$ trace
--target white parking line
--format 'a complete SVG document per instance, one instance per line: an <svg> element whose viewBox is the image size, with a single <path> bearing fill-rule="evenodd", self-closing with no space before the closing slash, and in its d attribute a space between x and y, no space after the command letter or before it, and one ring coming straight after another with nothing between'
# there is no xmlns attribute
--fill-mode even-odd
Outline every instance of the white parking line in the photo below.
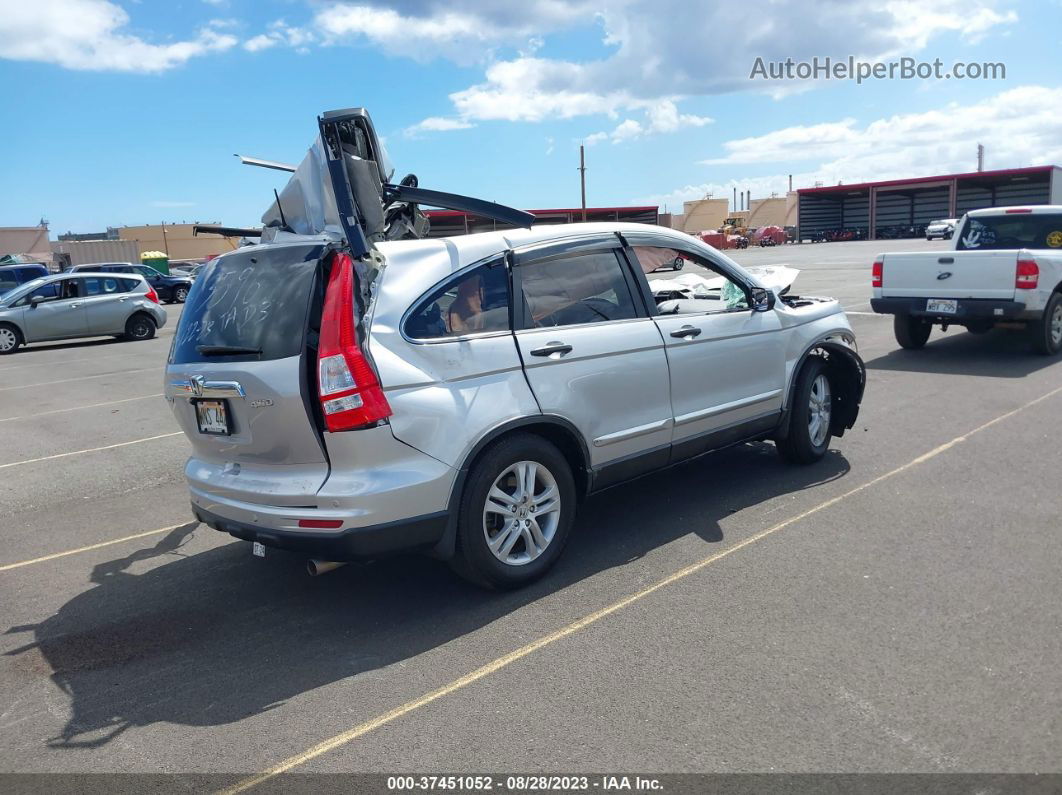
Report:
<svg viewBox="0 0 1062 795"><path fill-rule="evenodd" d="M27 419L32 419L43 416L79 410L105 406L134 401L152 398L162 397L164 393L154 393L156 394L146 395L117 400L98 403L81 405L68 408L37 412L32 414L13 417L0 418L0 423L4 422Z"/></svg>
<svg viewBox="0 0 1062 795"><path fill-rule="evenodd" d="M6 391L20 389L25 389L86 380L111 376L119 376L134 373L152 371L162 373L164 367L160 366L113 372L67 379L62 379L53 381L30 384L12 386L0 387L0 391Z"/></svg>
<svg viewBox="0 0 1062 795"><path fill-rule="evenodd" d="M57 454L31 459L3 464L0 464L0 469L4 469L29 464L89 453L96 452L118 448L150 441L182 435L183 432L174 432L105 446Z"/></svg>
<svg viewBox="0 0 1062 795"><path fill-rule="evenodd" d="M78 359L71 359L51 361L43 361L28 363L22 363L3 366L0 366L0 375L18 369L24 369L32 367L38 367L55 366L67 364L86 363L87 359L83 357ZM112 358L128 358L128 354L125 353L121 354L111 354L102 356L94 357L91 361L95 362L101 359Z"/></svg>

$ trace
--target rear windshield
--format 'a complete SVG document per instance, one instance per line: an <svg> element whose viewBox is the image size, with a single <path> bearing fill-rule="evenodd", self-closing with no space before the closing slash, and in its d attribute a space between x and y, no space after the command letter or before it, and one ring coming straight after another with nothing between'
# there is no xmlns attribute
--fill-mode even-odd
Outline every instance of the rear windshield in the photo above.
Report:
<svg viewBox="0 0 1062 795"><path fill-rule="evenodd" d="M960 250L989 250L1029 248L1034 249L1062 248L1062 214L1015 213L996 216L969 217L963 227L956 246Z"/></svg>
<svg viewBox="0 0 1062 795"><path fill-rule="evenodd" d="M318 244L311 245L266 247L225 256L205 265L190 290L175 336L170 358L171 363L273 360L300 355L305 341L308 309L315 286L315 273L324 248ZM244 352L222 353L224 348L243 349Z"/></svg>

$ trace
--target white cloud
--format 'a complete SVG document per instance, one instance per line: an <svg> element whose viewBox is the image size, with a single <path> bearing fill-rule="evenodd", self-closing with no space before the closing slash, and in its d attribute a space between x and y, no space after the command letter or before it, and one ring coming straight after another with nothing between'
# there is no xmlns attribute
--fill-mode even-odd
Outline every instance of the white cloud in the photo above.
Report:
<svg viewBox="0 0 1062 795"><path fill-rule="evenodd" d="M546 149L545 153L548 157L550 155L554 152L555 146L555 141L553 137L547 136L546 139Z"/></svg>
<svg viewBox="0 0 1062 795"><path fill-rule="evenodd" d="M316 40L315 34L305 28L289 25L281 18L269 24L267 33L256 35L242 44L243 48L250 52L257 52L281 45L292 47L299 53L308 52L308 45Z"/></svg>
<svg viewBox="0 0 1062 795"><path fill-rule="evenodd" d="M602 132L598 132L587 136L582 142L587 146L592 146L608 139L608 133Z"/></svg>
<svg viewBox="0 0 1062 795"><path fill-rule="evenodd" d="M54 63L67 68L81 70L138 72L159 72L178 66L197 56L229 49L237 44L237 38L209 26L201 29L193 39L162 44L150 43L126 31L130 19L124 9L107 0L36 0L28 3L6 4L0 19L0 58Z"/></svg>
<svg viewBox="0 0 1062 795"><path fill-rule="evenodd" d="M956 33L972 41L1018 18L1012 10L1000 11L1001 0L937 0L931 11L913 0L867 0L858 4L840 0L811 3L748 0L742 7L741 24L735 24L732 4L691 4L683 0L601 0L599 16L603 29L603 43L615 49L607 58L583 61L562 60L526 55L490 62L481 81L449 96L459 116L472 120L540 121L544 119L619 113L665 97L705 95L752 89L778 94L804 89L807 83L750 82L749 74L755 58L808 60L815 56L872 59L916 54L942 33ZM445 53L439 42L449 36L467 48L477 30L483 37L513 35L518 31L490 28L487 2L478 10L467 0L456 18L430 11L436 6L426 3L429 15L416 21L410 34L416 45L399 41L407 32L396 13L360 8L356 29L379 43L393 43L401 48L426 47L433 54ZM539 35L573 23L567 16L537 20ZM710 42L711 46L690 46L690 41ZM620 135L634 130L629 124Z"/></svg>
<svg viewBox="0 0 1062 795"><path fill-rule="evenodd" d="M1062 104L1062 88L1024 85L967 105L952 103L940 109L919 113L899 114L860 125L851 119L815 125L785 127L754 137L725 142L726 156L701 161L709 166L742 166L772 163L794 174L794 187L810 187L817 181L827 185L971 171L976 168L976 144L986 146L986 169L1062 163L1062 117L1054 110ZM718 196L727 195L735 185L739 190L752 188L754 196L768 195L773 191L782 195L788 186L786 172L747 180L693 184L644 199L675 204L701 196L710 189Z"/></svg>
<svg viewBox="0 0 1062 795"><path fill-rule="evenodd" d="M643 123L632 119L626 119L615 127L611 133L596 133L590 137L596 141L609 137L615 144L641 137L662 133L671 133L688 127L702 127L714 121L708 117L680 113L674 101L668 98L647 104L645 112L646 119Z"/></svg>
<svg viewBox="0 0 1062 795"><path fill-rule="evenodd" d="M408 137L416 137L421 134L427 132L441 132L468 129L474 127L474 124L458 119L442 117L428 117L420 122L407 128L403 133Z"/></svg>

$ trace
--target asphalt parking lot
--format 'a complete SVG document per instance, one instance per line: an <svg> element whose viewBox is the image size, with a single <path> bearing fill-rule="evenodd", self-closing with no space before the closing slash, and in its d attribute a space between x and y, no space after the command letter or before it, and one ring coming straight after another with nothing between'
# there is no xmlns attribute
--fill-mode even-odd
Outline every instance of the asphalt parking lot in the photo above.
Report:
<svg viewBox="0 0 1062 795"><path fill-rule="evenodd" d="M733 448L594 497L583 506L571 544L551 575L520 593L487 593L463 583L436 561L395 558L310 579L299 560L277 552L254 559L249 545L192 523L181 470L189 448L161 396L163 364L181 307L168 306L169 323L156 339L138 344L105 340L29 346L0 366L0 772L219 772L251 776L283 766L299 771L446 772L705 771L1062 772L1062 600L1058 420L1062 405L1062 361L1035 356L1019 333L936 332L923 352L900 351L889 319L869 314L869 267L877 250L947 248L947 242L894 241L806 245L735 252L742 264L788 263L803 270L793 292L837 296L849 310L869 373L860 421L815 467L787 467L767 442Z"/></svg>

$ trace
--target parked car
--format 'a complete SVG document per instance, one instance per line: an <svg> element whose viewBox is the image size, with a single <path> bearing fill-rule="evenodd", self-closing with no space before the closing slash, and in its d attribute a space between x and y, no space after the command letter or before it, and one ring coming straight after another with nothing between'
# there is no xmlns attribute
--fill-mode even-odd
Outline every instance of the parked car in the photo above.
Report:
<svg viewBox="0 0 1062 795"><path fill-rule="evenodd" d="M974 333L986 333L997 325L1025 327L1036 350L1049 356L1062 352L1062 206L991 207L970 212L962 218L950 252L893 252L878 256L872 267L873 311L894 316L894 332L898 343L905 349L920 349L927 343L934 325L959 325Z"/></svg>
<svg viewBox="0 0 1062 795"><path fill-rule="evenodd" d="M0 298L0 354L12 354L24 343L109 335L119 336L131 340L150 340L167 321L166 311L160 306L157 292L138 274L87 273L66 273L39 278L15 288Z"/></svg>
<svg viewBox="0 0 1062 795"><path fill-rule="evenodd" d="M0 266L0 297L19 285L48 275L48 268L42 264L30 263L24 264L12 264Z"/></svg>
<svg viewBox="0 0 1062 795"><path fill-rule="evenodd" d="M956 225L959 219L942 219L933 221L926 227L925 234L926 240L932 240L939 237L941 239L951 239Z"/></svg>
<svg viewBox="0 0 1062 795"><path fill-rule="evenodd" d="M495 587L517 587L542 576L558 558L570 534L577 503L586 495L743 440L772 439L787 460L811 464L856 421L866 375L843 309L832 299L779 296L718 251L681 232L635 224L581 224L414 240L427 229L415 216L417 200L528 226L534 216L487 202L419 189L412 174L396 186L365 110L323 113L318 140L264 219L263 242L225 254L208 263L192 287L168 357L164 392L193 450L185 468L195 517L209 526L253 543L257 555L272 547L302 552L318 572L344 561L415 549L446 559L467 578ZM721 276L724 283L696 298L655 301L645 274L660 257L689 259Z"/></svg>
<svg viewBox="0 0 1062 795"><path fill-rule="evenodd" d="M183 303L186 299L193 281L188 275L166 275L147 265L128 263L98 263L75 266L68 271L77 273L88 272L124 273L141 275L155 289L161 301L168 303Z"/></svg>

